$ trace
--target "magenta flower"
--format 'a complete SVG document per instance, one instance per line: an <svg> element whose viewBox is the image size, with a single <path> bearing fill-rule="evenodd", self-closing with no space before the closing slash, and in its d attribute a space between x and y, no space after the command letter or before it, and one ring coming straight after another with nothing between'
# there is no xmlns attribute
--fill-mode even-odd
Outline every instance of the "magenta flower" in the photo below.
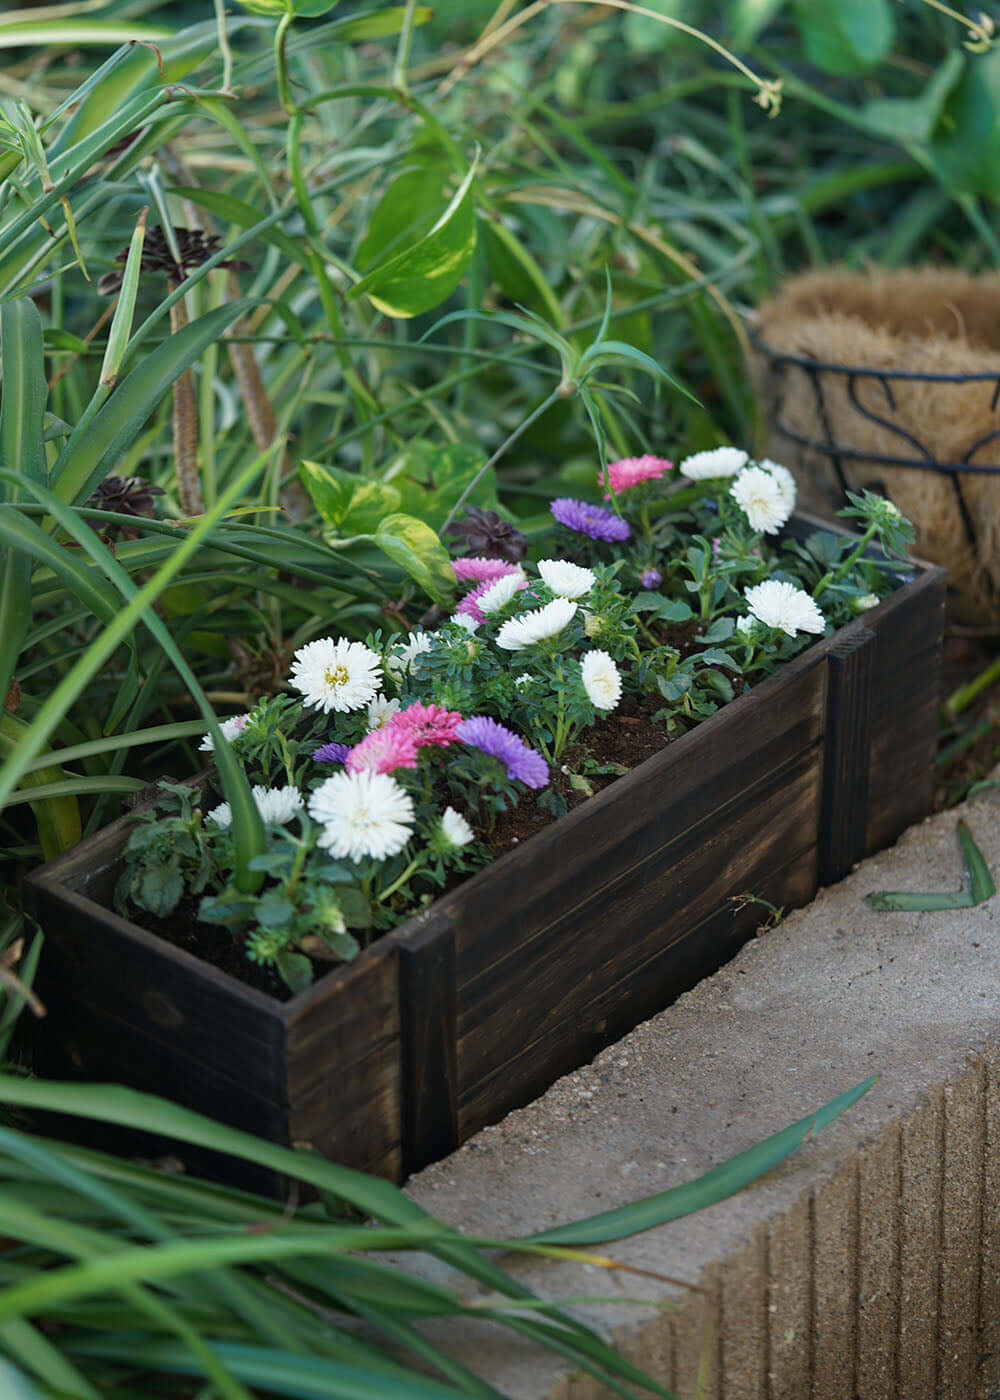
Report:
<svg viewBox="0 0 1000 1400"><path fill-rule="evenodd" d="M497 582L497 578L484 580L462 598L456 606L455 611L460 614L464 613L474 618L476 622L482 623L486 621L486 614L478 607L478 600L485 593ZM504 577L518 571L508 567L499 577ZM518 585L518 589L523 591L527 586L527 581L522 579ZM456 559L455 563L461 562Z"/></svg>
<svg viewBox="0 0 1000 1400"><path fill-rule="evenodd" d="M661 479L674 465L669 460L646 454L640 457L623 459L607 465L606 473L599 473L599 480L605 487L609 486L616 495L645 481Z"/></svg>
<svg viewBox="0 0 1000 1400"><path fill-rule="evenodd" d="M312 757L314 761L330 763L344 763L351 750L349 745L335 742L330 742L319 747L313 751Z"/></svg>
<svg viewBox="0 0 1000 1400"><path fill-rule="evenodd" d="M344 766L350 774L366 771L388 774L399 768L417 768L417 745L413 736L404 730L397 729L391 721L379 729L373 730L348 753Z"/></svg>
<svg viewBox="0 0 1000 1400"><path fill-rule="evenodd" d="M461 722L456 731L455 737L504 763L509 779L522 782L529 788L538 789L546 786L550 780L548 767L541 755L511 730L489 717L476 716Z"/></svg>
<svg viewBox="0 0 1000 1400"><path fill-rule="evenodd" d="M556 520L571 530L587 535L592 539L606 541L623 541L630 536L630 526L612 511L599 506L570 498L557 498L550 503L550 511Z"/></svg>
<svg viewBox="0 0 1000 1400"><path fill-rule="evenodd" d="M387 724L389 728L409 735L418 749L425 746L447 747L457 738L457 730L462 722L461 714L434 704L427 705L414 703L394 715Z"/></svg>
<svg viewBox="0 0 1000 1400"><path fill-rule="evenodd" d="M452 560L452 567L458 580L480 583L486 581L492 582L499 578L517 571L517 566L500 559L481 557L463 557Z"/></svg>

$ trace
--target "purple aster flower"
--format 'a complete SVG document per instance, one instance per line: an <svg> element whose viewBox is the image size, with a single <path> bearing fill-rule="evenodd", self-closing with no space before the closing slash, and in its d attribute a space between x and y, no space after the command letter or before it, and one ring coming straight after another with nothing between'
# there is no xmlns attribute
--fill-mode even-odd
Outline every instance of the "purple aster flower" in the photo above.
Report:
<svg viewBox="0 0 1000 1400"><path fill-rule="evenodd" d="M314 761L329 763L344 763L348 754L351 750L351 746L340 743L332 742L323 745L314 750L312 756Z"/></svg>
<svg viewBox="0 0 1000 1400"><path fill-rule="evenodd" d="M587 535L591 538L604 541L623 541L630 537L630 526L611 510L570 498L557 498L550 503L550 511L558 522L573 530Z"/></svg>
<svg viewBox="0 0 1000 1400"><path fill-rule="evenodd" d="M659 587L662 581L662 576L659 570L655 568L649 568L642 572L640 576L640 583L645 590L654 590Z"/></svg>
<svg viewBox="0 0 1000 1400"><path fill-rule="evenodd" d="M545 787L549 781L548 767L541 755L529 746L515 733L491 718L484 716L475 716L457 725L456 734L458 739L497 759L505 765L509 779L520 781L533 790Z"/></svg>

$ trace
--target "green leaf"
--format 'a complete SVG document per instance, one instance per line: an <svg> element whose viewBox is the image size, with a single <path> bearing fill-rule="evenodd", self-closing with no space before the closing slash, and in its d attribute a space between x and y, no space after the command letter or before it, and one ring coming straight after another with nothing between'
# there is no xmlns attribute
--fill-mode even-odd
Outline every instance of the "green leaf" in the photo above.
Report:
<svg viewBox="0 0 1000 1400"><path fill-rule="evenodd" d="M157 917L164 917L174 910L184 891L184 882L180 870L175 866L157 866L143 872L134 895L137 903Z"/></svg>
<svg viewBox="0 0 1000 1400"><path fill-rule="evenodd" d="M344 42L363 41L392 36L401 32L406 11L405 6L395 6L363 14L351 16L329 23L323 27L323 42L327 43L334 39ZM413 26L421 26L433 19L434 11L431 6L416 6L412 13L411 22Z"/></svg>
<svg viewBox="0 0 1000 1400"><path fill-rule="evenodd" d="M384 474L383 482L392 482L401 492L400 507L404 513L413 515L439 530L465 490L476 477L485 463L485 453L477 442L434 443L423 439L413 439L390 463ZM466 500L466 504L489 508L497 506L497 480L493 469L481 476Z"/></svg>
<svg viewBox="0 0 1000 1400"><path fill-rule="evenodd" d="M402 500L400 492L395 486L361 477L357 473L310 461L303 461L298 469L300 477L326 525L338 535L346 538L373 534L385 517L398 511Z"/></svg>
<svg viewBox="0 0 1000 1400"><path fill-rule="evenodd" d="M46 481L46 461L43 437L47 393L41 320L34 303L25 298L0 305L0 466L31 482ZM29 555L8 545L0 549L0 710L2 710L32 615L31 590L32 566ZM0 486L0 502L18 500L21 494L17 485L12 483Z"/></svg>
<svg viewBox="0 0 1000 1400"><path fill-rule="evenodd" d="M960 51L953 49L928 81L922 93L917 98L883 98L870 100L862 110L862 116L872 131L891 140L925 145L929 140L942 112L946 100L965 70L964 57Z"/></svg>
<svg viewBox="0 0 1000 1400"><path fill-rule="evenodd" d="M624 16L623 35L627 46L633 53L646 54L662 50L678 38L678 31L672 26L668 25L648 14L628 13ZM643 0L642 8L673 19L690 20L690 0Z"/></svg>
<svg viewBox="0 0 1000 1400"><path fill-rule="evenodd" d="M475 162L443 213L427 233L410 247L374 267L347 294L349 300L368 295L373 304L386 315L405 318L426 312L447 298L459 283L474 253L476 244L476 224L472 185L476 171Z"/></svg>
<svg viewBox="0 0 1000 1400"><path fill-rule="evenodd" d="M287 926L295 912L294 905L277 889L269 889L260 896L256 906L257 921L263 926L271 928L279 928Z"/></svg>
<svg viewBox="0 0 1000 1400"><path fill-rule="evenodd" d="M103 477L109 474L135 440L176 379L200 357L248 307L249 301L239 300L210 311L168 338L154 353L145 354L119 385L106 403L83 429L74 432L53 467L52 479L54 492L64 502L79 502L86 499Z"/></svg>
<svg viewBox="0 0 1000 1400"><path fill-rule="evenodd" d="M483 217L479 222L490 273L506 297L516 304L530 308L561 329L566 323L564 313L550 286L549 281L536 260L523 243L507 225L498 219Z"/></svg>
<svg viewBox="0 0 1000 1400"><path fill-rule="evenodd" d="M435 602L444 607L448 606L454 596L456 581L449 556L435 531L422 521L405 514L392 514L381 521L374 535L374 542L386 555L403 568L424 592Z"/></svg>
<svg viewBox="0 0 1000 1400"><path fill-rule="evenodd" d="M957 829L960 844L970 883L970 891L974 904L979 904L993 897L996 892L996 884L981 852L964 821L959 821Z"/></svg>
<svg viewBox="0 0 1000 1400"><path fill-rule="evenodd" d="M969 890L936 892L885 891L868 893L865 898L871 907L879 911L925 912L974 907L996 894L996 884L981 852L965 823L959 820L957 833L970 886Z"/></svg>
<svg viewBox="0 0 1000 1400"><path fill-rule="evenodd" d="M452 165L443 152L436 148L427 152L419 165L402 173L388 186L372 215L355 257L355 263L359 270L365 273L415 244L433 228L449 202L448 185L452 173Z"/></svg>
<svg viewBox="0 0 1000 1400"><path fill-rule="evenodd" d="M957 194L982 194L995 197L1000 193L1000 48L993 47L988 53L964 57L964 75L948 96L936 132L929 145L932 168L948 189Z"/></svg>
<svg viewBox="0 0 1000 1400"><path fill-rule="evenodd" d="M894 17L888 0L838 0L834 3L819 4L812 0L796 0L795 12L803 38L806 58L830 75L849 76L866 73L884 59L891 49L895 35Z"/></svg>
<svg viewBox="0 0 1000 1400"><path fill-rule="evenodd" d="M298 993L309 987L313 981L312 966L308 957L303 954L285 950L276 953L275 961L278 972L292 991Z"/></svg>
<svg viewBox="0 0 1000 1400"><path fill-rule="evenodd" d="M530 1236L531 1243L573 1245L595 1244L622 1238L695 1212L730 1196L771 1169L795 1151L809 1136L813 1136L853 1105L878 1081L875 1075L830 1101L820 1109L707 1172L695 1180L620 1208Z"/></svg>

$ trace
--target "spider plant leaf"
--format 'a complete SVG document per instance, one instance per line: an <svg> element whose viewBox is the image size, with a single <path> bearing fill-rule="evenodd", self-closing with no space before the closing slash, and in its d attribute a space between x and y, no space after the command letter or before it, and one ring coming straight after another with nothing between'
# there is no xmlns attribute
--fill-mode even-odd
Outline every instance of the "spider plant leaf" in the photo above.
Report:
<svg viewBox="0 0 1000 1400"><path fill-rule="evenodd" d="M873 1076L833 1099L818 1110L691 1181L623 1207L530 1236L529 1241L534 1244L571 1245L593 1244L622 1238L702 1209L735 1193L785 1159L810 1136L814 1135L853 1105L877 1083L877 1076Z"/></svg>
<svg viewBox="0 0 1000 1400"><path fill-rule="evenodd" d="M979 904L991 898L996 892L996 884L983 855L964 821L959 821L957 828L959 840L970 883L970 888L973 904Z"/></svg>
<svg viewBox="0 0 1000 1400"><path fill-rule="evenodd" d="M19 299L0 305L0 466L14 474L5 486L0 486L0 502L15 502L21 497L20 480L45 481L46 472L44 429L47 396L42 329L39 313L30 299ZM4 704L32 615L31 590L32 565L29 556L14 548L0 547L0 711Z"/></svg>
<svg viewBox="0 0 1000 1400"><path fill-rule="evenodd" d="M924 912L973 907L976 902L969 891L953 891L920 893L908 891L880 891L867 894L864 899L872 908L879 911Z"/></svg>
<svg viewBox="0 0 1000 1400"><path fill-rule="evenodd" d="M936 892L882 891L869 893L864 897L870 906L878 911L929 912L974 907L996 894L996 884L982 853L964 822L959 821L957 831L964 863L969 879L969 888L965 890Z"/></svg>
<svg viewBox="0 0 1000 1400"><path fill-rule="evenodd" d="M155 352L141 359L82 431L77 427L52 469L53 489L60 500L69 503L85 501L103 478L110 473L141 432L151 413L160 405L174 381L202 355L247 308L250 302L242 300L225 304L190 323L162 343Z"/></svg>

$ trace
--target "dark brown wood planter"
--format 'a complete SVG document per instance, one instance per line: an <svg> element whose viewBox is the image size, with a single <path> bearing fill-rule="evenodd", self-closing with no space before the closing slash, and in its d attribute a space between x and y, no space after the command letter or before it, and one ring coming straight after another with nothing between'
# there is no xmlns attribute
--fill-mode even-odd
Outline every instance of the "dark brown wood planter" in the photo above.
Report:
<svg viewBox="0 0 1000 1400"><path fill-rule="evenodd" d="M306 1143L338 1162L398 1179L447 1153L476 1131L526 1102L731 958L761 922L760 906L735 907L732 897L747 891L786 908L799 906L928 812L932 794L946 575L937 568L915 564L913 577L879 606L810 649L723 710L289 1002L280 1003L161 940L108 908L129 824L121 819L29 877L30 897L46 938L38 988L50 1011L35 1056L41 1075L127 1082L282 1143ZM188 1165L232 1176L232 1168L179 1151ZM280 1189L280 1182L241 1177L256 1188Z"/></svg>

